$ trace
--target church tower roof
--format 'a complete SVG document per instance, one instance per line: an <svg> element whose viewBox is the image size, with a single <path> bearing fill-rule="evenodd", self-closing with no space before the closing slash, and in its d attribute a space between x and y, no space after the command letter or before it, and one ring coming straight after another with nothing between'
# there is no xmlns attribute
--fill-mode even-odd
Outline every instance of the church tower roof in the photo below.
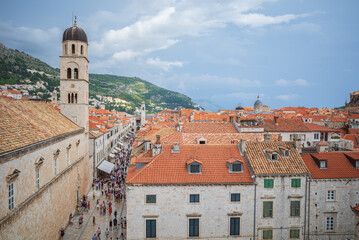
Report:
<svg viewBox="0 0 359 240"><path fill-rule="evenodd" d="M65 30L63 34L63 41L71 40L80 41L88 43L87 36L83 29L79 28L77 25L76 17L75 16L75 21L73 27L70 27Z"/></svg>

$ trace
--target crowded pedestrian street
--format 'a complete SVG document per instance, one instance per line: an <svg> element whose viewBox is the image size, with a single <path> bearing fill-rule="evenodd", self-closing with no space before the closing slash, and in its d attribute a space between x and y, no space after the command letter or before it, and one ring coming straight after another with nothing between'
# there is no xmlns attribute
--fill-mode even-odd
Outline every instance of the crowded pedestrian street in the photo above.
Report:
<svg viewBox="0 0 359 240"><path fill-rule="evenodd" d="M113 152L109 158L109 162L113 163L114 167L108 173L98 170L97 175L94 179L91 191L86 196L82 196L74 215L69 214L69 223L64 232L63 240L78 240L82 239L95 240L105 239L112 240L120 239L121 240L126 239L126 186L125 186L127 171L130 160L134 138L132 135L128 135L118 146L116 151Z"/></svg>

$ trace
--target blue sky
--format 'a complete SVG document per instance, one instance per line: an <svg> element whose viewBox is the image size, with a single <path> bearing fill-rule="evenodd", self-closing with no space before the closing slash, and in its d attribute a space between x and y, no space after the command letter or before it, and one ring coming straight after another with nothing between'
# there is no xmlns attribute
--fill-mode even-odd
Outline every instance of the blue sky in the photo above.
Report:
<svg viewBox="0 0 359 240"><path fill-rule="evenodd" d="M6 1L0 0L0 42L11 48L26 52L44 61L54 67L59 67L59 58L63 31L72 24L72 14L78 15L78 25L86 31L89 41L90 73L105 73L126 76L136 76L168 89L183 93L194 99L206 99L224 108L233 109L240 103L244 106L252 106L259 93L263 103L273 108L288 106L327 107L342 106L351 91L359 90L359 1L307 0L241 0L213 1L209 0L177 1L144 0L138 1L58 1L22 0Z"/></svg>

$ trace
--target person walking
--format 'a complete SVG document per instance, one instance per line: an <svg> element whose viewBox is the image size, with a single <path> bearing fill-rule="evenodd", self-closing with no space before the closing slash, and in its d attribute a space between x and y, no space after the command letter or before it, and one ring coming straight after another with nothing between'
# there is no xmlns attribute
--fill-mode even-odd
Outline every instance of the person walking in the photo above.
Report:
<svg viewBox="0 0 359 240"><path fill-rule="evenodd" d="M108 239L109 233L108 227L107 229L106 227L105 236L106 234L106 239Z"/></svg>
<svg viewBox="0 0 359 240"><path fill-rule="evenodd" d="M83 215L80 216L78 222L79 220L79 225L81 228L81 226L83 222Z"/></svg>
<svg viewBox="0 0 359 240"><path fill-rule="evenodd" d="M98 226L97 233L97 237L100 238L101 232L100 226L99 228Z"/></svg>

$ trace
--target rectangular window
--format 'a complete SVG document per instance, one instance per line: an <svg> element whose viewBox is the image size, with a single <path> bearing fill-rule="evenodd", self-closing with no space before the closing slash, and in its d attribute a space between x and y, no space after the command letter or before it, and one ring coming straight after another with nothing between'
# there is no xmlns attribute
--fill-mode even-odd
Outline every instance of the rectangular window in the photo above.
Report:
<svg viewBox="0 0 359 240"><path fill-rule="evenodd" d="M300 216L300 201L291 201L290 217L291 216Z"/></svg>
<svg viewBox="0 0 359 240"><path fill-rule="evenodd" d="M263 204L263 216L264 218L269 217L273 217L273 202L271 201L264 201Z"/></svg>
<svg viewBox="0 0 359 240"><path fill-rule="evenodd" d="M190 194L190 203L196 203L200 201L200 195L198 194Z"/></svg>
<svg viewBox="0 0 359 240"><path fill-rule="evenodd" d="M230 218L230 234L231 236L236 235L240 235L240 218L238 217L234 217Z"/></svg>
<svg viewBox="0 0 359 240"><path fill-rule="evenodd" d="M274 179L264 179L264 188L273 188L274 184Z"/></svg>
<svg viewBox="0 0 359 240"><path fill-rule="evenodd" d="M150 219L152 220L146 220L146 238L156 238L156 220Z"/></svg>
<svg viewBox="0 0 359 240"><path fill-rule="evenodd" d="M329 231L334 231L334 217L327 217L326 220L326 230Z"/></svg>
<svg viewBox="0 0 359 240"><path fill-rule="evenodd" d="M9 210L10 210L14 209L15 203L15 190L14 183L10 183L8 186L9 202Z"/></svg>
<svg viewBox="0 0 359 240"><path fill-rule="evenodd" d="M232 163L232 172L241 172L242 170L242 164L240 163Z"/></svg>
<svg viewBox="0 0 359 240"><path fill-rule="evenodd" d="M36 184L38 190L40 187L40 168L36 168Z"/></svg>
<svg viewBox="0 0 359 240"><path fill-rule="evenodd" d="M67 149L67 165L69 165L70 160L70 156L69 149Z"/></svg>
<svg viewBox="0 0 359 240"><path fill-rule="evenodd" d="M199 235L199 219L197 218L195 219L189 219L189 236L192 237L198 237Z"/></svg>
<svg viewBox="0 0 359 240"><path fill-rule="evenodd" d="M291 239L295 239L300 238L300 230L298 229L291 229L290 232L290 237Z"/></svg>
<svg viewBox="0 0 359 240"><path fill-rule="evenodd" d="M320 161L320 168L326 168L327 166L326 165L326 161Z"/></svg>
<svg viewBox="0 0 359 240"><path fill-rule="evenodd" d="M334 201L335 199L335 190L328 190L327 193L327 200L330 201Z"/></svg>
<svg viewBox="0 0 359 240"><path fill-rule="evenodd" d="M359 169L359 161L357 159L356 164L356 169Z"/></svg>
<svg viewBox="0 0 359 240"><path fill-rule="evenodd" d="M232 193L231 196L231 202L239 202L240 200L240 193Z"/></svg>
<svg viewBox="0 0 359 240"><path fill-rule="evenodd" d="M317 140L319 139L319 133L315 133L314 135L314 139Z"/></svg>
<svg viewBox="0 0 359 240"><path fill-rule="evenodd" d="M54 172L56 176L57 173L57 158L54 158Z"/></svg>
<svg viewBox="0 0 359 240"><path fill-rule="evenodd" d="M156 203L156 195L146 195L146 203Z"/></svg>
<svg viewBox="0 0 359 240"><path fill-rule="evenodd" d="M191 164L190 167L190 172L193 173L200 173L200 165L196 164Z"/></svg>
<svg viewBox="0 0 359 240"><path fill-rule="evenodd" d="M301 187L301 179L291 179L291 187Z"/></svg>
<svg viewBox="0 0 359 240"><path fill-rule="evenodd" d="M273 239L273 234L272 230L263 230L263 239Z"/></svg>

